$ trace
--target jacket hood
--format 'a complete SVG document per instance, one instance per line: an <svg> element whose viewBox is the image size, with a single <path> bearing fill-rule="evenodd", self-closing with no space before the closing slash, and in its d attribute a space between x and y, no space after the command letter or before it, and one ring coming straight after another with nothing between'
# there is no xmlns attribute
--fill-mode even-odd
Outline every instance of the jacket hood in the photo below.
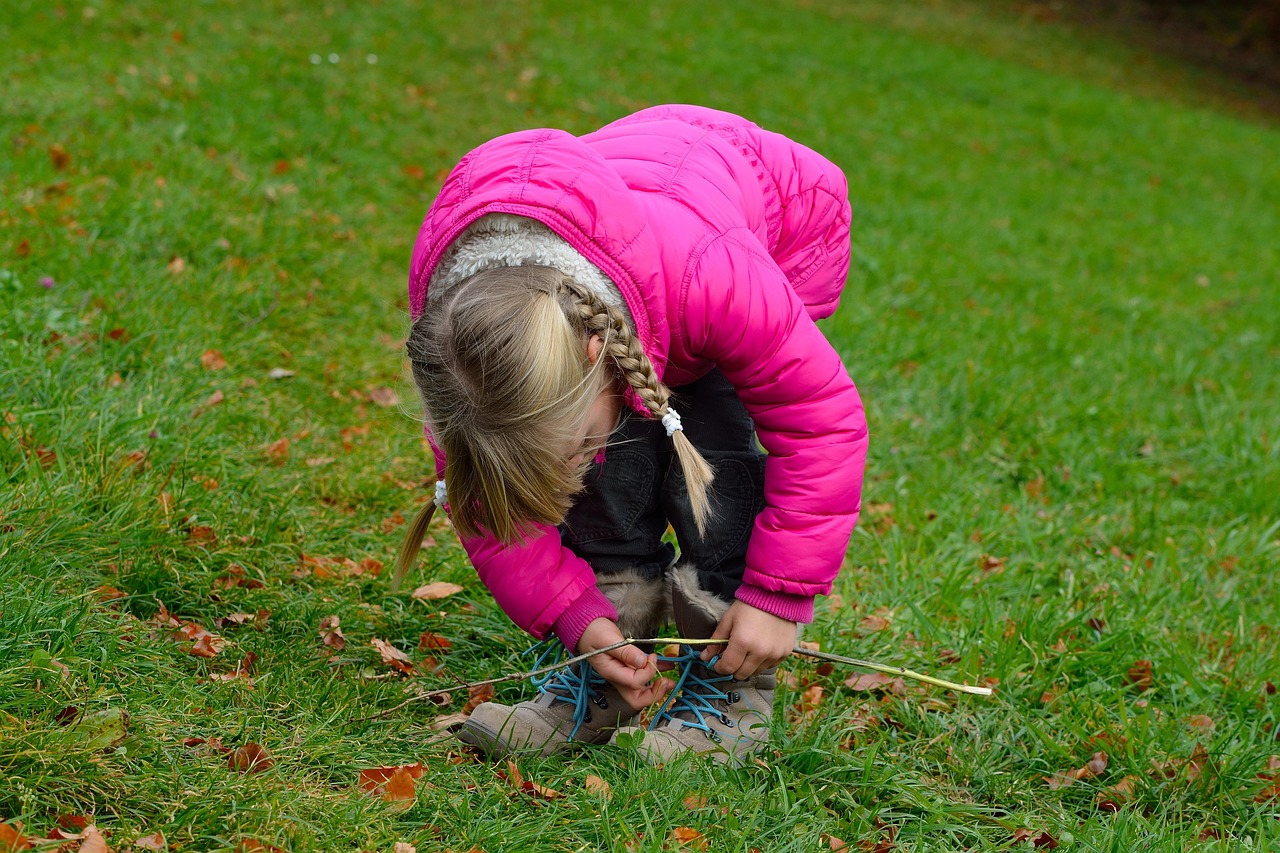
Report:
<svg viewBox="0 0 1280 853"><path fill-rule="evenodd" d="M669 347L664 287L656 280L662 273L650 260L658 255L657 239L637 198L611 164L579 138L561 130L541 129L513 133L495 138L466 155L446 179L419 232L412 259L409 287L411 316L416 319L424 309L430 279L449 246L471 225L488 214L503 213L530 218L547 226L608 277L621 294L642 343L661 376Z"/></svg>

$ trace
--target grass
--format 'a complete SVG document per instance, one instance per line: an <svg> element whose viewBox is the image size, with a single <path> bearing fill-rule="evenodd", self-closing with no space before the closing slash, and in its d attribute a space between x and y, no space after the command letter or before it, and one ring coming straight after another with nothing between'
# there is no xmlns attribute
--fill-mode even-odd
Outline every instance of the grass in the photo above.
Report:
<svg viewBox="0 0 1280 853"><path fill-rule="evenodd" d="M91 816L117 850L159 830L173 849L392 849L674 849L677 827L702 832L710 849L815 850L837 836L855 849L980 850L1017 846L1017 829L1044 831L1070 850L1278 849L1278 801L1256 801L1277 736L1280 372L1280 132L1220 80L1006 10L965 3L608 4L590 15L547 2L420 8L388 0L366 4L89 4L8 4L0 35L9 50L0 87L0 413L0 816L44 837L65 817ZM691 100L741 112L817 147L847 169L854 190L854 266L841 312L825 325L863 393L874 433L863 516L836 591L808 634L827 650L998 686L996 698L858 693L811 663L796 662L778 714L795 717L804 686L825 689L815 715L783 726L761 764L733 772L691 762L657 771L620 746L520 765L523 775L567 795L547 802L516 793L500 767L464 758L430 723L460 708L419 704L385 718L353 723L403 701L411 684L384 665L369 641L384 638L417 659L423 630L448 637L447 674L468 681L527 668L526 642L477 583L448 529L436 527L420 576L463 585L463 593L431 603L391 594L364 559L390 563L406 515L430 494L429 470L397 344L408 326L403 288L413 236L445 168L487 136L542 124L584 131L638 106ZM358 792L360 769L424 762L410 809ZM215 658L195 657L155 621L161 607L226 639ZM265 745L275 765L264 773L235 773L202 739ZM1110 760L1101 776L1054 790L1044 777L1082 767L1100 749ZM1132 793L1116 812L1098 807L1098 795L1132 775ZM319 624L339 615L346 649L322 645ZM252 652L254 680L217 680ZM590 793L586 776L603 777L612 796Z"/></svg>

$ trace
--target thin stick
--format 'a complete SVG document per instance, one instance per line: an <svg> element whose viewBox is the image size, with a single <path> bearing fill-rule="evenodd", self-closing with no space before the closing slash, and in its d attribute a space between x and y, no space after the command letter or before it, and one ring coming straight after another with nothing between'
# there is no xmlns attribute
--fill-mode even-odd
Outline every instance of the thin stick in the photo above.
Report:
<svg viewBox="0 0 1280 853"><path fill-rule="evenodd" d="M477 687L524 680L570 666L598 655L634 644L660 645L679 644L690 646L721 645L724 639L694 638L628 638L609 645L556 663L532 670L425 692L412 697L397 705L376 714L350 721L354 724L386 717L413 703L439 696L448 696L459 690L470 690ZM990 688L953 682L916 672L907 668L894 666L797 647L791 653L827 661L845 664L919 681L947 689L972 695L989 696L994 692Z"/></svg>

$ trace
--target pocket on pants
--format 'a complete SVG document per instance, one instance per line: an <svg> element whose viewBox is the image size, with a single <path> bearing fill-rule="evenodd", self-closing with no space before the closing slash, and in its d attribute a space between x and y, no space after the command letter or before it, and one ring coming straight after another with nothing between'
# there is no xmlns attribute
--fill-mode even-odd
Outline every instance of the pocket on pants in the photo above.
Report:
<svg viewBox="0 0 1280 853"><path fill-rule="evenodd" d="M578 499L568 513L564 524L569 540L576 545L586 545L597 541L623 539L652 505L657 471L654 461L648 454L623 447L609 448L604 473L589 484L587 491ZM609 476L613 471L622 476Z"/></svg>

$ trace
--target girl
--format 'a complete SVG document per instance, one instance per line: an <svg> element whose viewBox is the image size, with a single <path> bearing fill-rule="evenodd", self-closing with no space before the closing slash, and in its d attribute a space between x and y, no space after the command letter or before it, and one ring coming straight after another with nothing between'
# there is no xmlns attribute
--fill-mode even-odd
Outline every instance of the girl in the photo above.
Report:
<svg viewBox="0 0 1280 853"><path fill-rule="evenodd" d="M812 621L815 595L829 593L858 514L868 435L861 402L845 367L813 322L835 311L848 268L850 208L842 172L813 151L730 113L690 106L660 106L630 115L582 138L547 128L504 135L470 152L449 175L420 228L408 284L413 325L406 347L423 400L439 478L435 503L447 508L480 578L513 621L536 637L556 636L568 651L581 654L633 637L653 636L670 610L681 637L724 640L719 646L688 649L677 662L681 675L640 745L648 759L660 763L688 749L735 761L762 747L768 735L777 663L795 646L798 624ZM540 684L538 698L512 706L486 702L473 712L460 737L492 755L603 742L664 693L657 656L629 644L559 673ZM396 565L397 583L414 560L434 504L416 517ZM670 524L680 552L663 538Z"/></svg>

